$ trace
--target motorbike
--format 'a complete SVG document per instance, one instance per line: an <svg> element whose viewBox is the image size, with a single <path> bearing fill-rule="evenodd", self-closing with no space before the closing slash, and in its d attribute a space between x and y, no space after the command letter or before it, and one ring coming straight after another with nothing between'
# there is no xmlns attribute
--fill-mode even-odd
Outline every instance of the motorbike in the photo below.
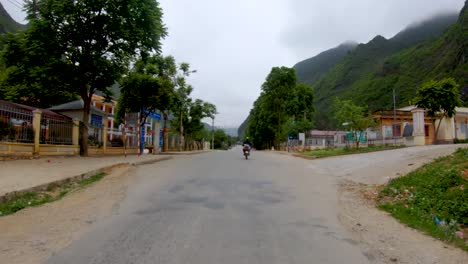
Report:
<svg viewBox="0 0 468 264"><path fill-rule="evenodd" d="M250 154L251 148L249 145L245 144L243 147L243 153L245 157L245 158L247 161Z"/></svg>

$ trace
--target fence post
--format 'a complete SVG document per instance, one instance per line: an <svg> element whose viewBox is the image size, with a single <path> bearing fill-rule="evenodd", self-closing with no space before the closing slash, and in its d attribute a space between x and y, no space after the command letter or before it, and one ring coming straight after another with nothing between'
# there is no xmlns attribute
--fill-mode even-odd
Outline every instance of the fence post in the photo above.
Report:
<svg viewBox="0 0 468 264"><path fill-rule="evenodd" d="M108 127L107 122L108 122L107 118L104 118L102 128L102 143L103 153L106 154L107 146L107 133Z"/></svg>
<svg viewBox="0 0 468 264"><path fill-rule="evenodd" d="M33 111L33 120L34 140L34 149L33 153L34 155L38 155L40 152L40 143L41 123L41 118L42 112L38 109L37 109Z"/></svg>
<svg viewBox="0 0 468 264"><path fill-rule="evenodd" d="M158 154L159 154L160 144L160 121L158 120L154 120L153 125L153 155Z"/></svg>
<svg viewBox="0 0 468 264"><path fill-rule="evenodd" d="M73 123L72 138L72 144L75 146L79 145L79 121L80 123L79 119L75 119L77 118L73 119Z"/></svg>

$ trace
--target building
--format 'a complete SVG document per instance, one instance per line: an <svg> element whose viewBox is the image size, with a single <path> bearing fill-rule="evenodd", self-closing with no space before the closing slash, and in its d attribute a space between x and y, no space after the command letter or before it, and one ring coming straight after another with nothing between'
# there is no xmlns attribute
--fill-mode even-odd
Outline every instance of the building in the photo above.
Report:
<svg viewBox="0 0 468 264"><path fill-rule="evenodd" d="M92 105L91 105L90 109L89 120L89 127L88 134L91 141L97 144L104 141L103 135L103 131L107 131L108 117L108 113ZM49 108L50 110L80 121L83 122L83 114L84 104L82 99L74 101L59 105Z"/></svg>
<svg viewBox="0 0 468 264"><path fill-rule="evenodd" d="M382 139L383 141L401 138L405 139L405 144L410 145L424 145L438 143L451 143L456 139L468 139L467 129L468 119L468 108L456 108L456 115L452 118L447 118L434 120L430 117L426 115L426 110L413 106L407 106L400 109L376 111L373 115L377 122L377 138ZM436 140L435 137L437 127L439 127Z"/></svg>

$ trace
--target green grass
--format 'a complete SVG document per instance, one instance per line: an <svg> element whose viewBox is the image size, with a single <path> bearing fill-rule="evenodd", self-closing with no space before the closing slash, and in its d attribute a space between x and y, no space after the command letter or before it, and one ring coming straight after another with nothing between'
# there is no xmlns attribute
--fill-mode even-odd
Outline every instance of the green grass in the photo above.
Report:
<svg viewBox="0 0 468 264"><path fill-rule="evenodd" d="M100 173L85 179L84 179L79 182L78 183L80 187L84 187L89 185L102 179L106 174L104 173Z"/></svg>
<svg viewBox="0 0 468 264"><path fill-rule="evenodd" d="M86 187L102 179L106 174L104 173L100 173L91 177L75 182L71 182L60 186L50 187L46 191L42 192L29 192L15 197L6 201L0 202L0 216L4 216L9 215L28 207L33 207L38 206L58 200L64 197L69 193Z"/></svg>
<svg viewBox="0 0 468 264"><path fill-rule="evenodd" d="M468 244L464 241L453 234L463 226L468 227L468 148L458 150L451 156L441 158L414 171L403 177L395 179L388 184L380 193L378 207L390 213L401 222L409 226L420 230L441 240L454 244L468 251ZM439 225L434 222L435 217L446 223L443 225Z"/></svg>
<svg viewBox="0 0 468 264"><path fill-rule="evenodd" d="M405 147L403 146L369 146L371 147L349 148L337 148L327 149L315 150L307 152L302 153L302 155L304 155L318 158L334 156L343 155L362 153L365 153L378 151L395 149Z"/></svg>

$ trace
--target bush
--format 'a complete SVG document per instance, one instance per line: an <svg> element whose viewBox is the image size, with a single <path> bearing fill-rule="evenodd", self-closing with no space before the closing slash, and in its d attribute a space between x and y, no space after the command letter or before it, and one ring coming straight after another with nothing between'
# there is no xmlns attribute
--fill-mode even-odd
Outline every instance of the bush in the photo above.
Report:
<svg viewBox="0 0 468 264"><path fill-rule="evenodd" d="M5 120L0 118L0 140L5 139L10 140L14 140L16 136L16 130L14 126L9 122Z"/></svg>
<svg viewBox="0 0 468 264"><path fill-rule="evenodd" d="M454 144L463 144L468 143L468 139L459 139L455 138L454 140Z"/></svg>

